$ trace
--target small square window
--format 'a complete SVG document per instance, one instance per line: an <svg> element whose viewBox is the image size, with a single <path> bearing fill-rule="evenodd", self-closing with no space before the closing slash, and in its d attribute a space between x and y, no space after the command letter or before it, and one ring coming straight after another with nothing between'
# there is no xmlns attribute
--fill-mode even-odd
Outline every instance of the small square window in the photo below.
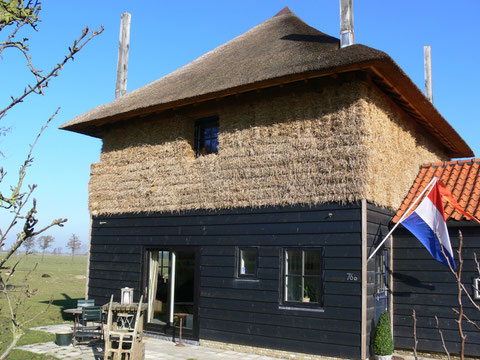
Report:
<svg viewBox="0 0 480 360"><path fill-rule="evenodd" d="M308 248L306 249L285 249L284 254L284 303L290 303L296 306L322 306L323 302L323 248Z"/></svg>
<svg viewBox="0 0 480 360"><path fill-rule="evenodd" d="M238 277L256 277L257 273L257 268L258 248L240 248L239 250L238 257L239 261L238 262Z"/></svg>
<svg viewBox="0 0 480 360"><path fill-rule="evenodd" d="M212 116L210 117L204 118L196 120L195 125L195 153L196 157L210 154L214 153L218 153L218 140L219 124L219 120L218 116Z"/></svg>

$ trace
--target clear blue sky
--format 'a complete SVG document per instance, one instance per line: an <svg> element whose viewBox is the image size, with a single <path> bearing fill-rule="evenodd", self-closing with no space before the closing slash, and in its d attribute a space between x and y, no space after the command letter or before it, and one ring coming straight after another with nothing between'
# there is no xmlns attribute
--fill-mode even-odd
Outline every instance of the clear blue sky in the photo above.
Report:
<svg viewBox="0 0 480 360"><path fill-rule="evenodd" d="M19 36L30 38L31 54L38 67L47 71L55 63L61 60L66 49L86 25L96 30L102 23L106 30L75 57L75 61L67 65L59 78L53 80L44 97L32 97L9 113L0 125L13 127L11 133L0 139L0 150L5 154L0 163L10 174L0 187L4 191L13 180L38 130L59 105L63 108L40 141L35 152L35 162L26 182L39 184L35 196L38 201L40 225L45 225L53 218L64 217L69 219L65 227L49 231L56 239L55 247L63 246L72 233L78 234L83 244L87 243L89 231L88 195L87 190L90 164L98 161L101 148L101 140L60 130L57 127L91 108L112 101L114 96L120 17L125 10L132 14L128 83L129 91L147 84L167 74L273 16L285 6L289 6L297 15L310 25L332 36L339 37L339 6L337 0L293 0L287 1L265 0L189 0L177 1L155 0L146 1L116 0L102 1L45 0L40 15L43 21L38 27L38 33L27 32ZM478 115L480 72L478 68L480 52L476 37L480 1L414 0L391 1L377 0L364 1L354 0L355 41L387 52L404 70L420 88L424 90L423 57L423 45L432 45L434 103L441 113L467 142L478 156L480 149L478 138L480 131ZM10 95L18 95L29 76L23 65L25 61L13 51L5 51L0 59L0 106L7 104ZM0 216L0 226L4 227L7 220L3 211Z"/></svg>

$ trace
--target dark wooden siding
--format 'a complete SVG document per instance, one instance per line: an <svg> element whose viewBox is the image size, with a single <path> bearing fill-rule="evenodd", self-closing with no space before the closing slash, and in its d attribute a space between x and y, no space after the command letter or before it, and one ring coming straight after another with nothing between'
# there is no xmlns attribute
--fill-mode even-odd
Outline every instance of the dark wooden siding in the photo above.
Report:
<svg viewBox="0 0 480 360"><path fill-rule="evenodd" d="M389 231L389 225L391 220L394 215L392 211L367 203L367 257L371 254ZM367 344L369 344L367 355L372 352L371 343L375 330L376 304L375 295L375 258L372 258L367 264ZM389 241L387 241L384 246L389 246Z"/></svg>
<svg viewBox="0 0 480 360"><path fill-rule="evenodd" d="M435 315L439 320L439 324L445 338L448 350L453 353L459 353L460 348L458 326L455 320L456 316L451 309L458 307L457 296L457 286L452 275L447 267L434 260L421 243L417 240L404 228L399 228L394 235L394 309L395 313L394 322L394 330L395 346L399 348L413 349L413 327L412 310L416 309L417 321L418 350L443 352L440 336L436 328ZM480 253L480 227L460 227L464 236L464 268L462 280L471 295L473 278L478 276L473 259L473 251ZM466 346L466 353L470 355L480 355L480 332L463 320L465 334L467 335ZM465 296L462 296L466 314L478 323L480 319L480 312L474 309ZM455 255L458 248L458 228L454 222L449 222L448 227ZM455 259L458 267L458 255Z"/></svg>
<svg viewBox="0 0 480 360"><path fill-rule="evenodd" d="M316 207L297 207L227 210L216 212L199 211L176 214L147 214L98 217L93 218L89 295L101 302L106 302L112 292L118 297L120 287L128 286L138 289L142 288L142 255L145 247L173 245L196 246L200 247L200 289L199 310L200 338L300 352L312 353L345 358L360 358L361 332L361 205L344 206L333 204ZM281 260L282 248L291 246L324 246L324 307L320 310L289 309L280 305L281 295ZM253 281L235 278L236 246L258 246L258 279ZM353 282L347 280L347 272L354 272L359 281Z"/></svg>

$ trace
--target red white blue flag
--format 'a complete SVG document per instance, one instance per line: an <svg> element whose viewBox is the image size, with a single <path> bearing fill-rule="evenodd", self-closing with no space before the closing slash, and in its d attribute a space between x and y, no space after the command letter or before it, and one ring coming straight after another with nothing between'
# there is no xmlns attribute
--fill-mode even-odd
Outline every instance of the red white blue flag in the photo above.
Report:
<svg viewBox="0 0 480 360"><path fill-rule="evenodd" d="M425 247L436 260L448 266L450 265L455 269L454 257L446 224L442 200L437 180L434 184L426 196L413 212L406 218L402 221L402 225L410 231ZM442 254L442 246L448 259Z"/></svg>

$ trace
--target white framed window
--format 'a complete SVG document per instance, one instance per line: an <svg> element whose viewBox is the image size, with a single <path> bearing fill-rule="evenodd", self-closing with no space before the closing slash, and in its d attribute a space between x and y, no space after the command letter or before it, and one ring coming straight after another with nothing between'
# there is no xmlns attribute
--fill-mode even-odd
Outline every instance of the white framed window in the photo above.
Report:
<svg viewBox="0 0 480 360"><path fill-rule="evenodd" d="M258 248L254 247L239 247L238 250L238 267L237 271L238 277L243 278L257 278L258 254Z"/></svg>
<svg viewBox="0 0 480 360"><path fill-rule="evenodd" d="M323 306L323 264L324 252L323 248L288 248L284 250L284 263L283 280L284 288L283 303L298 306L316 307Z"/></svg>

